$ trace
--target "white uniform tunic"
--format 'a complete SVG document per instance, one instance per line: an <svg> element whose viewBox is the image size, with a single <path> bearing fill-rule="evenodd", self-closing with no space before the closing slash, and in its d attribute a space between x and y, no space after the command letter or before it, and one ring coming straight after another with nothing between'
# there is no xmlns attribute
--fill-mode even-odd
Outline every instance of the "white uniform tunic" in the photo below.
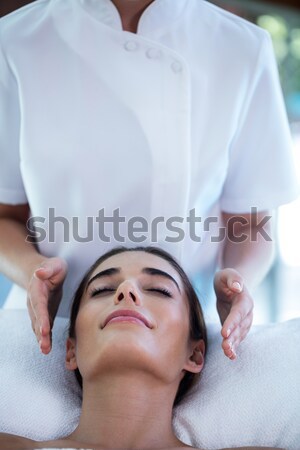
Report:
<svg viewBox="0 0 300 450"><path fill-rule="evenodd" d="M130 235L130 218L142 231L133 235L142 238L140 245L156 244L171 252L191 276L210 280L216 268L223 242L212 242L221 223L203 224L206 217L220 217L220 212L249 213L252 206L260 210L273 208L296 197L299 191L293 169L290 134L270 38L266 31L205 1L199 0L155 0L144 12L139 22L137 34L123 31L119 13L111 0L39 0L1 19L0 92L0 202L10 204L29 203L40 239L39 251L46 256L60 255L69 262L69 273L59 314L66 315L73 290L86 269L98 256L116 245L139 245ZM114 231L112 223L105 223L105 235L111 238L107 243L99 231L99 212L103 209L107 217L117 210L123 221ZM193 233L186 218L192 209L199 219Z"/></svg>

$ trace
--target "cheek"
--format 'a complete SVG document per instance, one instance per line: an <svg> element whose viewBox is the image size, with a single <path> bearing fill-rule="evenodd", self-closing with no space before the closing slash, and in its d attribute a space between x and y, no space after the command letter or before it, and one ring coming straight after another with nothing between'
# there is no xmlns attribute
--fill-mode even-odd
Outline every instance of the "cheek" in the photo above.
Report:
<svg viewBox="0 0 300 450"><path fill-rule="evenodd" d="M90 313L89 312L87 307L83 307L79 312L76 321L75 326L75 330L77 338L77 339L85 335L91 328L92 317Z"/></svg>
<svg viewBox="0 0 300 450"><path fill-rule="evenodd" d="M182 331L186 330L189 326L189 314L185 305L170 302L163 305L159 305L156 314L157 319L159 324L163 324L167 327L176 327Z"/></svg>
<svg viewBox="0 0 300 450"><path fill-rule="evenodd" d="M157 312L157 327L156 331L160 338L163 346L170 350L177 352L183 352L187 347L189 340L189 317L188 312L185 306L179 305L173 306L175 305L170 305Z"/></svg>
<svg viewBox="0 0 300 450"><path fill-rule="evenodd" d="M75 326L76 340L76 353L77 363L80 364L80 360L84 357L85 362L88 362L92 357L94 348L97 343L97 339L99 339L99 332L100 322L99 315L89 305L80 309L77 317Z"/></svg>
<svg viewBox="0 0 300 450"><path fill-rule="evenodd" d="M76 335L80 335L92 330L96 330L100 327L101 323L101 317L103 317L103 312L106 306L99 302L90 300L92 301L83 304L80 308L77 317L75 327Z"/></svg>

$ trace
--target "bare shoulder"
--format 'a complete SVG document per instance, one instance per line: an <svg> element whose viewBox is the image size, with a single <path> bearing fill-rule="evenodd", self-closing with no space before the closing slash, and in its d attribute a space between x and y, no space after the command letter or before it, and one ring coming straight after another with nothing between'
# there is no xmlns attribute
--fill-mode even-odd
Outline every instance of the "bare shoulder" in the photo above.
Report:
<svg viewBox="0 0 300 450"><path fill-rule="evenodd" d="M0 433L0 449L11 450L25 450L29 449L38 448L37 446L37 442L27 438L10 434L4 433Z"/></svg>
<svg viewBox="0 0 300 450"><path fill-rule="evenodd" d="M31 439L20 436L4 433L0 433L0 450L22 450L55 449L78 449L82 450L86 448L84 444L68 439L69 438L56 440L46 441L35 441ZM108 450L99 447L89 446L88 447L89 450Z"/></svg>
<svg viewBox="0 0 300 450"><path fill-rule="evenodd" d="M250 446L246 446L248 447L234 447L234 450L287 450L288 449L281 448L275 447L277 448L271 447L260 447L254 446L256 447ZM194 447L189 447L188 446L189 450L202 450L202 449ZM218 449L221 450L233 450L232 448L221 448L223 449ZM179 450L184 449L182 448L178 449ZM174 449L174 450L178 450L176 449Z"/></svg>
<svg viewBox="0 0 300 450"><path fill-rule="evenodd" d="M288 449L281 448L275 447L277 448L271 447L260 447L254 446L256 447L250 446L251 447L247 446L248 447L234 447L234 449L232 448L221 448L218 450L286 450ZM187 446L185 447L179 447L181 448L171 449L174 450L183 450L188 448L190 450L202 450L204 449L193 447Z"/></svg>
<svg viewBox="0 0 300 450"><path fill-rule="evenodd" d="M43 449L46 443L48 448L71 448L69 447L72 443L74 446L73 448L82 448L82 446L77 446L79 443L72 442L67 440L62 440L42 442L35 441L27 438L10 434L4 433L0 433L0 449L11 450L30 450ZM287 450L283 448L266 447L239 447L234 449L235 450ZM183 450L188 448L190 450L202 450L195 447L186 446L182 447L178 447L171 450ZM221 450L233 450L229 448L228 448L218 449Z"/></svg>
<svg viewBox="0 0 300 450"><path fill-rule="evenodd" d="M281 448L275 447L277 448L271 447L260 447L254 446L256 447L250 446L246 446L248 447L242 447L234 448L234 450L287 450L283 448ZM219 449L222 450L233 450L230 448L225 448L223 449Z"/></svg>

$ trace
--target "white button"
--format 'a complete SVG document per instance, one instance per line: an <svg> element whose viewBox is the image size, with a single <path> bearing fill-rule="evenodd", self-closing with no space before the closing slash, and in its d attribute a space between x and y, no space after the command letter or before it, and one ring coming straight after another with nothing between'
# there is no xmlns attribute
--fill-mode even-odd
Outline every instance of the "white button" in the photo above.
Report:
<svg viewBox="0 0 300 450"><path fill-rule="evenodd" d="M138 43L137 43L134 41L128 41L124 44L124 48L129 51L136 51L138 48Z"/></svg>
<svg viewBox="0 0 300 450"><path fill-rule="evenodd" d="M180 73L182 70L182 64L178 61L174 61L171 66L174 73Z"/></svg>
<svg viewBox="0 0 300 450"><path fill-rule="evenodd" d="M160 58L162 54L160 50L153 48L149 48L146 53L146 56L150 59L158 59Z"/></svg>

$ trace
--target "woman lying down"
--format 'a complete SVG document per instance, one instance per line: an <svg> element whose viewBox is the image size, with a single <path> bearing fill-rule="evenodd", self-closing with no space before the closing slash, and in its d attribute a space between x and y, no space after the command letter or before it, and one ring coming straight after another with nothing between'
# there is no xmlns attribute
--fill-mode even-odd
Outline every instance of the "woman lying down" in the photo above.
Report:
<svg viewBox="0 0 300 450"><path fill-rule="evenodd" d="M4 450L42 448L108 449L176 449L193 448L178 440L172 428L172 410L182 399L199 376L204 364L204 356L207 343L206 329L200 304L191 284L182 269L170 255L159 249L147 247L130 250L121 248L112 251L99 258L84 277L75 295L72 307L66 355L66 367L74 372L83 390L82 410L78 426L72 434L59 440L36 442L26 438L0 433L0 448Z"/></svg>

